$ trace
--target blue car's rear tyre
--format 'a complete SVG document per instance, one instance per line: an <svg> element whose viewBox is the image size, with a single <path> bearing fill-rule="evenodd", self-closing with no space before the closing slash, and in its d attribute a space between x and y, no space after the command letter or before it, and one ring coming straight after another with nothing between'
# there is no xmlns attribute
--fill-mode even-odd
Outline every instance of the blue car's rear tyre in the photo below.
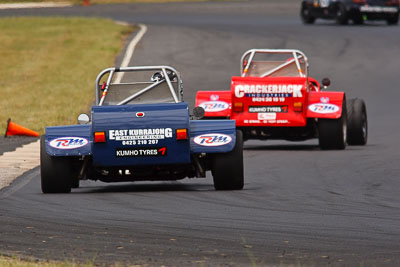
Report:
<svg viewBox="0 0 400 267"><path fill-rule="evenodd" d="M347 143L350 145L364 145L367 143L368 135L368 127L367 114L365 102L361 99L356 98L354 99L350 99L347 103Z"/></svg>
<svg viewBox="0 0 400 267"><path fill-rule="evenodd" d="M240 130L236 130L236 142L235 146L231 152L225 153L214 154L212 160L212 165L211 169L213 177L214 184L215 190L239 190L243 189L244 185L244 178L243 155L243 134Z"/></svg>
<svg viewBox="0 0 400 267"><path fill-rule="evenodd" d="M341 116L337 119L319 119L318 123L319 145L321 149L326 150L331 149L338 150L345 149L347 142L347 114L346 101L344 98L342 105L342 112Z"/></svg>
<svg viewBox="0 0 400 267"><path fill-rule="evenodd" d="M42 193L67 193L71 192L72 181L74 174L73 167L69 158L63 157L53 157L47 154L45 147L45 140L44 136L41 136L40 162L41 182Z"/></svg>

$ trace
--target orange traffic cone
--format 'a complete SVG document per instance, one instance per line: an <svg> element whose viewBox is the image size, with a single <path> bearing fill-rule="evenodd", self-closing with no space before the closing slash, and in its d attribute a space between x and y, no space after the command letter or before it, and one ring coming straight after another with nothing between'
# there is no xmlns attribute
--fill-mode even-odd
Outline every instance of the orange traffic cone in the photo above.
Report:
<svg viewBox="0 0 400 267"><path fill-rule="evenodd" d="M84 6L89 6L90 5L89 0L84 0L83 3Z"/></svg>
<svg viewBox="0 0 400 267"><path fill-rule="evenodd" d="M9 118L7 122L7 126L6 130L5 137L10 136L18 135L31 136L38 137L39 135L39 133L35 131L28 129L19 125L10 121L12 120Z"/></svg>

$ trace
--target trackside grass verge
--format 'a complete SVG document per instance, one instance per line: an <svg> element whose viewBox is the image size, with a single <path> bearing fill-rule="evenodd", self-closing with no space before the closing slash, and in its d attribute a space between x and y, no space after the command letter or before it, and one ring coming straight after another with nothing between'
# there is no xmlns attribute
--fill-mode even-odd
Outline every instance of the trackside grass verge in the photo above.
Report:
<svg viewBox="0 0 400 267"><path fill-rule="evenodd" d="M160 3L179 2L215 2L228 1L226 0L90 0L90 3L93 4L102 4L121 3ZM74 0L74 3L84 2L82 0ZM237 1L239 0L235 0Z"/></svg>
<svg viewBox="0 0 400 267"><path fill-rule="evenodd" d="M26 17L22 18L0 18L0 56L1 60L0 69L1 92L0 105L0 134L4 133L8 117L25 127L44 133L45 126L70 124L75 124L78 115L83 112L88 113L94 100L94 84L97 74L104 68L113 66L116 55L122 50L124 38L132 31L132 27L119 25L110 20L103 19L69 18L55 18Z"/></svg>
<svg viewBox="0 0 400 267"><path fill-rule="evenodd" d="M66 262L48 261L40 261L33 259L21 259L17 256L10 257L8 256L4 256L0 255L0 267L96 267L103 267L107 266L112 267L122 267L127 265L123 265L118 263L110 265L101 265L89 262L90 263L79 263L64 261ZM146 266L148 265L129 265L129 266L133 267Z"/></svg>
<svg viewBox="0 0 400 267"><path fill-rule="evenodd" d="M30 2L28 3L45 2L71 2L76 0L1 0L0 1L0 3L25 3ZM77 0L78 1L82 1L83 3L83 0Z"/></svg>
<svg viewBox="0 0 400 267"><path fill-rule="evenodd" d="M39 262L22 260L16 257L10 257L0 256L0 267L92 267L95 265L91 264L81 264L62 262Z"/></svg>
<svg viewBox="0 0 400 267"><path fill-rule="evenodd" d="M224 1L228 1L226 0L89 0L90 5L91 4L96 4L129 3L159 3L178 2L193 2ZM84 3L84 0L0 0L0 4L3 3L26 3L31 2L29 3L40 2L54 2L58 3L63 2L68 2L74 4L79 5ZM238 1L244 1L242 0L235 0Z"/></svg>

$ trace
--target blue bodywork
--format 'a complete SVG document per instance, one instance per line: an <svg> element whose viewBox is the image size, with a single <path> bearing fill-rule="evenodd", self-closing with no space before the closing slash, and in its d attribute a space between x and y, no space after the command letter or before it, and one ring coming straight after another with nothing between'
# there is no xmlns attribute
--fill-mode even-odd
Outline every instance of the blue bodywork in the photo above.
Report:
<svg viewBox="0 0 400 267"><path fill-rule="evenodd" d="M231 151L235 147L236 135L235 121L229 120L190 120L188 105L185 101L180 103L148 104L92 106L92 124L81 125L47 127L45 136L46 152L52 156L91 156L93 166L132 166L178 164L191 164L191 154L212 153L223 153ZM105 132L105 142L94 143L94 132ZM187 129L187 139L177 140L177 129Z"/></svg>
<svg viewBox="0 0 400 267"><path fill-rule="evenodd" d="M45 139L46 145L46 151L49 155L54 156L75 156L90 155L92 154L93 134L92 135L91 125L72 125L68 126L60 126L46 127ZM66 137L79 137L88 140L88 144L84 146L78 148L70 149L62 149L55 147L49 145L51 141L57 141Z"/></svg>
<svg viewBox="0 0 400 267"><path fill-rule="evenodd" d="M215 190L241 190L244 185L243 150L243 137L241 132L237 130L233 120L202 120L205 109L195 108L190 116L188 105L183 99L183 90L181 76L174 68L167 66L139 66L135 67L106 68L96 77L95 88L95 103L92 107L90 117L82 113L78 118L79 125L47 127L45 135L40 139L41 183L42 193L70 193L72 188L79 188L81 180L91 180L109 183L120 182L151 181L174 181L187 178L205 178L207 172L211 171Z"/></svg>

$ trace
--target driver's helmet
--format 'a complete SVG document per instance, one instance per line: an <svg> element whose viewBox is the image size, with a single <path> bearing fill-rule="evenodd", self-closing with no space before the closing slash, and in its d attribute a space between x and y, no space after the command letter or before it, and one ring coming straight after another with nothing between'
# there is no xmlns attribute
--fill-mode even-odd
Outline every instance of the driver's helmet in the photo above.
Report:
<svg viewBox="0 0 400 267"><path fill-rule="evenodd" d="M157 82L163 79L164 79L164 77L163 73L159 71L159 72L154 73L151 78L152 83L153 82Z"/></svg>
<svg viewBox="0 0 400 267"><path fill-rule="evenodd" d="M153 82L157 82L163 79L164 79L164 73L160 71L159 71L155 73L154 73L151 78L152 83ZM174 81L177 76L174 72L168 71L167 70L167 74L170 80L173 81Z"/></svg>

